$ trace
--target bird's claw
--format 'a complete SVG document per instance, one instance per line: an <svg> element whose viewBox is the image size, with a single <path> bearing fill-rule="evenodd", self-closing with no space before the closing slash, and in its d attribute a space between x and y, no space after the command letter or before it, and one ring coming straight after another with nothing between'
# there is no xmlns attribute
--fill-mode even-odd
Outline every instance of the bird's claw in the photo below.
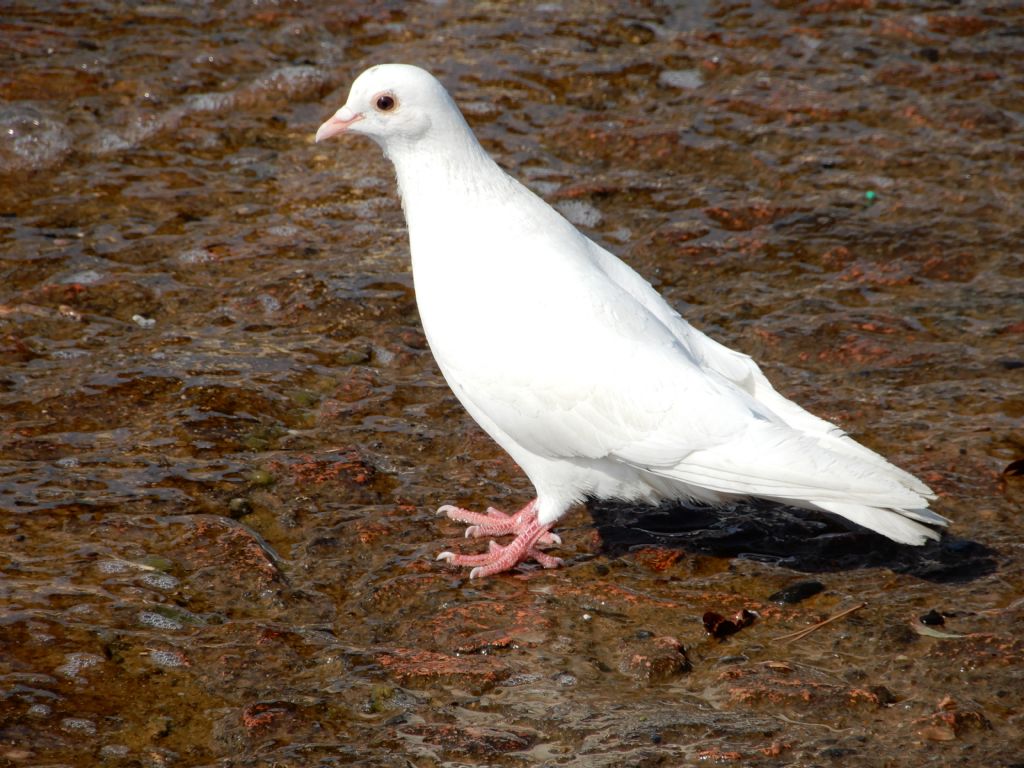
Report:
<svg viewBox="0 0 1024 768"><path fill-rule="evenodd" d="M456 521L469 524L464 533L465 538L480 538L488 536L518 535L536 519L536 499L511 516L492 506L488 507L483 514L449 504L443 505L436 512ZM558 535L550 532L546 532L536 540L535 544L550 546L563 543Z"/></svg>
<svg viewBox="0 0 1024 768"><path fill-rule="evenodd" d="M490 506L483 514L450 505L442 505L437 511L457 521L471 523L464 532L467 538L495 535L515 534L515 538L508 544L503 546L491 540L486 554L468 555L446 551L439 554L436 559L457 566L471 566L470 579L478 579L507 570L527 559L532 559L546 569L559 567L563 563L561 559L547 554L538 548L538 544L561 544L561 538L549 532L548 527L538 523L535 500L513 515L508 515Z"/></svg>

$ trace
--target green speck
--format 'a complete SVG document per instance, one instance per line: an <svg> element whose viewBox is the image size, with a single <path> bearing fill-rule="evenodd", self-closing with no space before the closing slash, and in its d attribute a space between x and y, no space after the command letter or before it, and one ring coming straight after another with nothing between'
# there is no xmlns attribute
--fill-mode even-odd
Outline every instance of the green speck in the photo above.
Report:
<svg viewBox="0 0 1024 768"><path fill-rule="evenodd" d="M274 479L270 472L263 469L255 469L250 473L249 478L252 485L260 487L273 485Z"/></svg>
<svg viewBox="0 0 1024 768"><path fill-rule="evenodd" d="M174 561L160 555L150 554L138 561L139 565L143 566L146 570L150 570L162 572L170 572L174 567Z"/></svg>
<svg viewBox="0 0 1024 768"><path fill-rule="evenodd" d="M285 395L297 406L301 408L311 408L317 405L321 397L314 392L300 389L290 389L285 391Z"/></svg>
<svg viewBox="0 0 1024 768"><path fill-rule="evenodd" d="M274 424L268 424L264 425L257 425L239 440L241 444L246 450L253 452L260 452L268 450L278 438L286 434L286 430L281 426Z"/></svg>
<svg viewBox="0 0 1024 768"><path fill-rule="evenodd" d="M394 694L394 689L386 685L374 685L371 693L369 709L374 713L380 713L388 710L388 702Z"/></svg>
<svg viewBox="0 0 1024 768"><path fill-rule="evenodd" d="M873 190L867 190L864 194L865 201L869 204L873 204L877 199L877 193Z"/></svg>

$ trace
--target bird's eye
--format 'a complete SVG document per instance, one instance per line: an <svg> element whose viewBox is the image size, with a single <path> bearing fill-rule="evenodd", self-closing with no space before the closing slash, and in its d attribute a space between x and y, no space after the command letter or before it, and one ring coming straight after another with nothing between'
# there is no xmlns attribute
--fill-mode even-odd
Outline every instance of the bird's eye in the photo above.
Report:
<svg viewBox="0 0 1024 768"><path fill-rule="evenodd" d="M375 105L378 110L383 112L392 111L397 105L397 101L395 97L389 94L381 94L376 99Z"/></svg>

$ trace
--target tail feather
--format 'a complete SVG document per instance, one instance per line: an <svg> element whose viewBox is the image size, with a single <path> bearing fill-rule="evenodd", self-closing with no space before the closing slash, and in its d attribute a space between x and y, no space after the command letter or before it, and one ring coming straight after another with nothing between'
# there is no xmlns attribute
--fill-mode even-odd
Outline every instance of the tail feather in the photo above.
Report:
<svg viewBox="0 0 1024 768"><path fill-rule="evenodd" d="M905 482L908 474L888 463L883 458L848 439L842 441L840 451L819 436L798 433L787 427L755 422L740 440L689 454L684 461L669 468L646 468L651 471L687 485L733 496L754 496L835 514L901 543L920 545L940 535L929 526L947 526L948 520L927 508L934 495L921 481Z"/></svg>
<svg viewBox="0 0 1024 768"><path fill-rule="evenodd" d="M915 520L925 518L933 525L948 525L948 520L928 510L910 510L886 509L845 502L815 502L814 506L826 511L839 515L861 526L872 530L900 543L914 545L924 545L928 539L937 540L940 536L937 531Z"/></svg>

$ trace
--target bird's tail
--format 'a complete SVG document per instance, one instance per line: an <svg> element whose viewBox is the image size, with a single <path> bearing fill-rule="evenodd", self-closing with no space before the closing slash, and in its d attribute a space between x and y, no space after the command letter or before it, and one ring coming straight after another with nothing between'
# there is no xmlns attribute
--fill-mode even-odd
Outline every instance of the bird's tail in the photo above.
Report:
<svg viewBox="0 0 1024 768"><path fill-rule="evenodd" d="M939 533L928 525L941 526L949 525L947 519L926 508L912 509L894 509L875 507L853 502L812 502L808 505L822 510L836 514L861 526L877 532L897 542L912 545L923 545L929 540L939 540Z"/></svg>
<svg viewBox="0 0 1024 768"><path fill-rule="evenodd" d="M675 466L648 470L691 486L733 496L754 496L800 507L834 513L900 543L922 545L929 539L939 539L939 534L931 526L947 526L948 520L927 508L935 493L916 478L892 465L880 456L847 438L841 441L831 436L801 434L783 425L758 422L751 425L742 439L708 449L693 452Z"/></svg>

